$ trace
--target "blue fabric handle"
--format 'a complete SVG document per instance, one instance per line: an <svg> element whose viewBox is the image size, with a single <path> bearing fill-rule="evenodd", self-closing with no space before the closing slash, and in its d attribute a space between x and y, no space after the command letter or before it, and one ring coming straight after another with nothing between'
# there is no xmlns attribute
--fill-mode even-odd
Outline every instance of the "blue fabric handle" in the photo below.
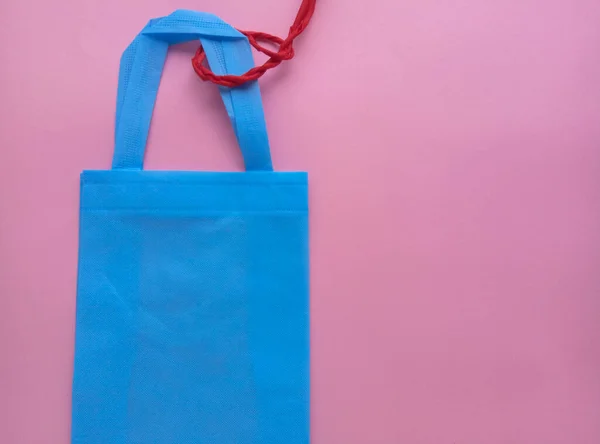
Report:
<svg viewBox="0 0 600 444"><path fill-rule="evenodd" d="M218 75L229 74L240 75L252 68L254 64L250 46L245 36L217 17L211 14L185 10L178 10L168 16L151 20L124 52L121 58L117 99L113 169L142 169L145 149L150 123L165 60L170 45L199 39L203 46L211 69ZM257 81L253 81L234 89L221 87L220 92L227 112L231 121L248 171L254 170L271 171L272 165L260 91Z"/></svg>

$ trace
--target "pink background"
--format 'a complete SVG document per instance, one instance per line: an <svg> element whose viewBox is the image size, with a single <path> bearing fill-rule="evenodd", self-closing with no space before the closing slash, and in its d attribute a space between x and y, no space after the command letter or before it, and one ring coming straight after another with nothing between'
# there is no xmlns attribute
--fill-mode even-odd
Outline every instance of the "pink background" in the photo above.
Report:
<svg viewBox="0 0 600 444"><path fill-rule="evenodd" d="M596 444L600 442L600 7L598 0L389 0L345 1L319 0L315 20L297 44L297 58L261 80L275 166L280 170L309 170L311 183L312 356L312 427L314 444ZM79 174L82 169L107 169L111 163L117 70L120 53L149 18L166 14L179 7L211 11L239 27L285 34L300 0L2 0L0 8L0 440L4 444L56 444L69 442L77 243ZM215 87L197 80L188 65L194 46L174 49L168 61L151 132L147 166L153 169L239 170L242 162Z"/></svg>

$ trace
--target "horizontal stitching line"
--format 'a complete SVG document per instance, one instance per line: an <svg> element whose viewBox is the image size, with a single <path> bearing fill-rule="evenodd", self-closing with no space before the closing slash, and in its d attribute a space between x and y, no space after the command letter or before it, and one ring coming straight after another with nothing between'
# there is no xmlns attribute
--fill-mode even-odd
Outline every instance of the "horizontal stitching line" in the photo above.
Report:
<svg viewBox="0 0 600 444"><path fill-rule="evenodd" d="M260 214L274 214L283 213L304 214L308 214L308 209L300 210L208 210L180 209L182 210L165 208L101 208L80 208L81 212L92 212L97 213L121 211L133 213L137 212L160 213L162 212L167 213L179 213L208 214L229 214L233 215L238 214L251 214L255 213Z"/></svg>
<svg viewBox="0 0 600 444"><path fill-rule="evenodd" d="M196 186L200 185L204 186L221 185L225 184L238 186L243 185L266 185L289 186L307 187L307 183L294 183L286 182L282 183L272 182L237 182L239 183L231 182L219 182L205 183L201 182L189 183L185 183L154 181L122 181L118 182L112 181L101 182L95 181L90 182L82 180L82 185L108 185L135 184L142 184L146 183L151 184L164 183L165 185L176 186Z"/></svg>

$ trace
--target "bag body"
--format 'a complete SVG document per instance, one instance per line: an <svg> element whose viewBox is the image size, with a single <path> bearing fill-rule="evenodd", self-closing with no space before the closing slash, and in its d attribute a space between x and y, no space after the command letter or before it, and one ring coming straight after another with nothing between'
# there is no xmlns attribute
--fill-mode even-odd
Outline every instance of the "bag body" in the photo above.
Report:
<svg viewBox="0 0 600 444"><path fill-rule="evenodd" d="M80 230L73 402L72 444L307 444L309 440L309 334L308 205L306 173L273 173L258 83L254 82L235 89L220 88L244 158L246 173L143 171L145 145L163 64L170 44L200 39L215 74L242 74L254 65L247 38L213 15L178 10L172 15L151 21L125 51L121 60L116 119L115 151L112 171L83 171L81 178Z"/></svg>

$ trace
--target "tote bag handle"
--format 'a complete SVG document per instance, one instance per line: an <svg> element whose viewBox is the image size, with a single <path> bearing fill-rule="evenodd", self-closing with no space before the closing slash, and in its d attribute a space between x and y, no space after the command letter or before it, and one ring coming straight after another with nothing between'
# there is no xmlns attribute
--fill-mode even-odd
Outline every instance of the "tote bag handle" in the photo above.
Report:
<svg viewBox="0 0 600 444"><path fill-rule="evenodd" d="M246 37L214 15L186 10L178 10L168 16L151 20L124 52L121 59L118 86L115 133L115 147L112 168L142 170L148 133L158 88L168 49L170 45L199 39L205 50L208 62L215 73L221 75L226 74L241 75L254 66L251 49ZM235 132L244 160L246 171L258 170L271 171L272 165L261 97L258 83L254 81L233 89L221 87L220 93Z"/></svg>

